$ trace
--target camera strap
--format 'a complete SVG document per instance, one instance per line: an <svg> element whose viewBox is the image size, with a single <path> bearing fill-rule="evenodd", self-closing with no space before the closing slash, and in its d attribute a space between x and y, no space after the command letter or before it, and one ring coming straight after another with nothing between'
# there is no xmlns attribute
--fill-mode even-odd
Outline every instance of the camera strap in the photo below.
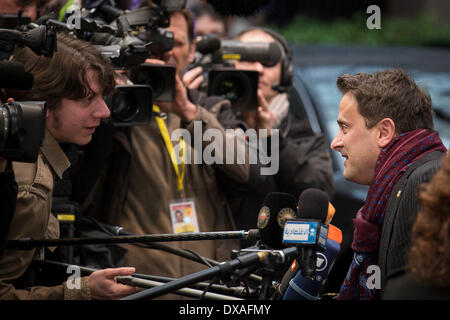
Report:
<svg viewBox="0 0 450 320"><path fill-rule="evenodd" d="M178 189L179 191L183 190L183 181L185 173L185 169L186 145L185 141L181 137L180 141L181 153L181 163L179 163L178 158L176 154L171 140L168 131L167 127L163 118L159 115L160 109L157 105L153 105L153 110L155 113L155 117L163 139L164 141L177 177L178 183ZM179 164L181 165L179 169Z"/></svg>

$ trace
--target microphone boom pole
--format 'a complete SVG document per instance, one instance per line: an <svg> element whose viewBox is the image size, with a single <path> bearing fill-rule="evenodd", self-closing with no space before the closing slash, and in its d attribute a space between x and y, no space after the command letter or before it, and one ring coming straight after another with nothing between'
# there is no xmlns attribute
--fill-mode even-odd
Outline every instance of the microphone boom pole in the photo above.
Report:
<svg viewBox="0 0 450 320"><path fill-rule="evenodd" d="M219 276L225 277L231 274L235 269L242 268L258 263L264 263L272 253L272 252L280 256L284 263L285 258L298 255L298 249L294 247L290 247L282 250L270 251L259 251L240 256L233 260L226 262L214 267L194 273L167 283L160 286L149 289L133 294L122 299L123 300L135 300L152 299L160 296L192 285L193 284Z"/></svg>
<svg viewBox="0 0 450 320"><path fill-rule="evenodd" d="M233 270L251 265L257 263L259 263L265 260L269 253L267 252L257 252L241 256L233 260L226 262L214 267L191 274L162 285L133 294L122 299L123 300L135 300L152 299L165 294L172 292L199 282L213 278L220 275L224 276L224 275L228 276Z"/></svg>
<svg viewBox="0 0 450 320"><path fill-rule="evenodd" d="M193 298L201 298L215 300L244 300L241 298L239 298L211 292L203 292L203 291L191 288L183 288L173 292L176 294ZM139 287L144 288L152 288L160 286L164 284L164 283L152 280L143 279L130 276L117 276L117 282Z"/></svg>
<svg viewBox="0 0 450 320"><path fill-rule="evenodd" d="M41 239L35 240L31 238L28 238L16 240L9 240L7 244L7 248L10 249L29 250L33 248L40 247L67 246L78 245L108 244L117 243L138 243L159 242L182 241L211 240L240 239L245 239L256 236L258 234L258 230L253 230L245 231L241 230L239 231L200 232L192 233L168 234L153 234L141 235L119 236L92 238L77 238L55 239Z"/></svg>

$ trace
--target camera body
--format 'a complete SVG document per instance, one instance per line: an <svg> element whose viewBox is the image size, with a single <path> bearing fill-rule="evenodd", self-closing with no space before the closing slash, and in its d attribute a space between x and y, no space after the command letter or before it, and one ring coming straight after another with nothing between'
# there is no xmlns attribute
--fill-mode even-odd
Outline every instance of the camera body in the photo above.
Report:
<svg viewBox="0 0 450 320"><path fill-rule="evenodd" d="M153 97L154 101L172 101L174 97L175 93L175 77L176 69L174 66L164 65L160 65L144 63L130 70L130 80L134 83L144 85L151 85L153 92Z"/></svg>
<svg viewBox="0 0 450 320"><path fill-rule="evenodd" d="M0 106L0 156L13 161L28 162L35 162L39 153L39 149L43 142L45 135L45 131L46 111L45 102L10 102Z"/></svg>
<svg viewBox="0 0 450 320"><path fill-rule="evenodd" d="M236 112L249 111L255 111L258 105L257 94L259 75L257 71L243 70L235 70L232 60L241 61L259 62L267 66L273 66L281 59L281 49L274 43L251 42L245 43L240 41L230 40L222 40L214 36L203 36L196 39L196 53L195 60L190 69L201 65L207 76L206 89L204 85L200 88L205 90L208 96L216 95L231 101L232 110Z"/></svg>
<svg viewBox="0 0 450 320"><path fill-rule="evenodd" d="M40 148L45 138L46 118L46 101L27 101L25 102L9 102L0 106L0 156L12 161L27 162L36 162ZM10 29L0 29L0 50L3 58L8 58L17 46L27 46L36 54L51 57L56 49L56 33L54 27L42 26L21 25L21 23L28 23L30 19L25 19L17 15L0 15L1 26L10 28L14 27L18 30ZM18 63L2 61L0 65L0 88L15 90L30 90L33 85L33 78L32 74L25 72L22 64Z"/></svg>
<svg viewBox="0 0 450 320"><path fill-rule="evenodd" d="M116 92L105 100L111 111L111 121L114 126L122 127L146 124L151 119L153 111L153 101L172 101L175 93L175 67L163 65L150 65L143 62L150 56L156 56L172 49L174 41L173 33L164 29L170 25L170 17L169 10L184 8L186 0L179 0L161 1L158 7L143 7L128 12L115 8L109 0L94 2L88 9L83 11L80 23L81 29L75 32L76 36L93 43L112 63L116 69L127 70L130 75L130 80L136 85L122 85L116 86Z"/></svg>
<svg viewBox="0 0 450 320"><path fill-rule="evenodd" d="M115 126L120 127L136 125L146 125L152 116L153 99L152 94L152 88L147 85L118 85L115 92L110 96L106 98L106 102L111 112L111 123Z"/></svg>
<svg viewBox="0 0 450 320"><path fill-rule="evenodd" d="M237 70L231 67L214 67L209 70L208 75L207 96L219 96L230 101L234 112L238 112L255 111L258 105L257 94L259 74L257 71L241 70Z"/></svg>

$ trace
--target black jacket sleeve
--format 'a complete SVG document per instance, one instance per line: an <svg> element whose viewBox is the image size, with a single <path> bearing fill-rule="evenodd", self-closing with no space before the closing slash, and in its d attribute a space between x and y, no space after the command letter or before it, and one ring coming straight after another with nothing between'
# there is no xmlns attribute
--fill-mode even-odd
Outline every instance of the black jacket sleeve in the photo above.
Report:
<svg viewBox="0 0 450 320"><path fill-rule="evenodd" d="M14 173L11 167L10 161L6 170L0 173L0 208L1 206L0 215L0 259L6 244L10 226L15 209L16 204L17 192L18 191L17 186L15 179Z"/></svg>
<svg viewBox="0 0 450 320"><path fill-rule="evenodd" d="M411 231L419 210L418 189L421 184L429 182L439 169L441 165L441 160L442 154L439 152L434 152L420 158L421 164L417 159L417 167L412 167L405 173L402 181L399 180L394 188L385 214L380 243L378 262L381 272L381 287L382 293L388 279L392 277L397 276L405 272L405 268L407 261L407 256L410 245Z"/></svg>

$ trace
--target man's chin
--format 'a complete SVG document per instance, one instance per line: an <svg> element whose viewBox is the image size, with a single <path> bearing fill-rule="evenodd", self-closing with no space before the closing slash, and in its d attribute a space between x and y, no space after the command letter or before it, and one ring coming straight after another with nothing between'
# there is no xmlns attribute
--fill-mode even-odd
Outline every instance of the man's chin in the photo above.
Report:
<svg viewBox="0 0 450 320"><path fill-rule="evenodd" d="M345 179L351 182L358 183L358 179L356 175L354 174L346 167L344 170L343 175Z"/></svg>
<svg viewBox="0 0 450 320"><path fill-rule="evenodd" d="M347 168L343 170L345 171L344 172L343 175L344 177L347 181L362 185L370 185L371 183L371 181L366 181L361 175L350 172Z"/></svg>
<svg viewBox="0 0 450 320"><path fill-rule="evenodd" d="M75 144L79 146L83 146L89 143L92 139L92 135L91 135L78 139L76 140L78 141L74 141Z"/></svg>

